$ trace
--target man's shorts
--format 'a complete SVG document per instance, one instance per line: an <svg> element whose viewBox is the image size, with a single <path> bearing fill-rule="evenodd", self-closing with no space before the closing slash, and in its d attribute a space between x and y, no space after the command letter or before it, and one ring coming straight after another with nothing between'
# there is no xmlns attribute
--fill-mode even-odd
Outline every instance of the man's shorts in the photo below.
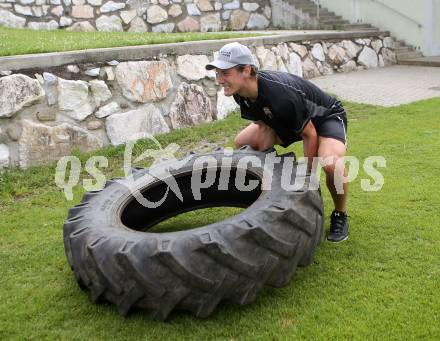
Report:
<svg viewBox="0 0 440 341"><path fill-rule="evenodd" d="M317 132L318 136L333 138L343 142L346 146L347 142L347 135L346 137L347 129L347 121L346 114L342 113L337 115L321 121L314 126ZM312 122L315 123L312 118Z"/></svg>
<svg viewBox="0 0 440 341"><path fill-rule="evenodd" d="M316 119L312 118L312 122L314 125L317 132L318 136L333 138L340 141L346 145L347 145L347 135L346 137L347 129L347 120L345 112L342 112L330 117L325 119ZM293 134L291 139L284 139L280 146L286 147L295 142L299 140Z"/></svg>

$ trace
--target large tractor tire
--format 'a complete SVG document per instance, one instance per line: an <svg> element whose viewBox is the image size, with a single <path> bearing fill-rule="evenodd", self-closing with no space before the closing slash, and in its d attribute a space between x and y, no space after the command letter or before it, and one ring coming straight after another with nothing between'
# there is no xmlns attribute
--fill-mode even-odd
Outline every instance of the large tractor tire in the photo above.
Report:
<svg viewBox="0 0 440 341"><path fill-rule="evenodd" d="M323 235L323 206L319 189L307 188L311 176L303 175L305 186L299 190L287 191L282 188L280 179L284 165L289 162L293 165L292 180L298 168L293 155L276 155L270 191L262 186L264 160L268 153L255 151L246 146L226 157L222 149L203 155L190 154L184 159L165 162L147 169L136 169L131 180L137 181L138 192L134 192L129 177L108 181L102 190L85 194L80 204L71 208L64 226L64 244L67 257L79 286L89 291L92 302L102 299L115 303L120 314L125 315L133 308L144 308L152 312L153 318L164 321L174 309L190 310L198 317L209 317L221 300L228 299L243 305L253 302L264 285L279 287L286 286L298 267L310 264ZM153 225L184 212L218 206L233 206L245 208L240 214L206 226L177 232L155 233L147 232ZM194 176L208 179L208 172L215 175L215 180L210 187L200 189L198 198L193 193L191 183ZM172 191L163 176L164 170L176 180L181 195ZM235 185L238 180L256 184L252 190L245 191L237 189ZM164 201L156 207L147 207L139 202L141 197L153 202ZM231 170L229 178L221 175L226 163ZM205 166L200 167L200 156L208 160ZM246 172L241 170L243 165L247 165ZM259 159L261 163L249 161Z"/></svg>

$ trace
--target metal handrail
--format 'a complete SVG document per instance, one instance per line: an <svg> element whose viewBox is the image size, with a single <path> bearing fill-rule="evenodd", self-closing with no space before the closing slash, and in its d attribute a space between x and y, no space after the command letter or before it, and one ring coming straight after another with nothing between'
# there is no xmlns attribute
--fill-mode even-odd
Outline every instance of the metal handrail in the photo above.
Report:
<svg viewBox="0 0 440 341"><path fill-rule="evenodd" d="M394 8L386 4L381 1L377 0L372 0L370 1L375 2L382 5L383 6L389 9L410 21L414 23L420 28L424 27L423 26L423 25L419 23L419 22L403 13L402 13Z"/></svg>

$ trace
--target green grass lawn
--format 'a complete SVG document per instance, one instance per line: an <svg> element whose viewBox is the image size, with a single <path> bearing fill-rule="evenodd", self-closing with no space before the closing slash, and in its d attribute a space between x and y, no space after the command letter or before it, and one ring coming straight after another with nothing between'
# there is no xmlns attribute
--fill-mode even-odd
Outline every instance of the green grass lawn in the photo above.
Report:
<svg viewBox="0 0 440 341"><path fill-rule="evenodd" d="M280 289L266 288L254 303L244 308L224 301L209 319L199 320L186 313L174 313L166 323L152 321L147 312L137 311L126 318L119 316L114 306L107 304L91 304L86 294L77 286L64 254L62 231L68 208L80 201L83 191L79 186L74 191L74 201L68 202L54 183L54 166L35 167L24 171L7 171L0 178L0 340L177 340L188 339L251 340L338 339L375 340L440 339L440 229L439 225L440 199L439 173L440 165L440 98L393 108L387 108L345 103L349 113L349 154L362 160L371 155L383 155L387 161L387 167L381 170L386 183L380 192L363 192L359 180L370 177L362 170L350 188L349 213L351 217L351 232L349 241L336 245L325 242L319 247L313 265L298 270L289 285ZM225 120L191 129L176 131L158 138L164 146L171 142L179 143L185 150L196 148L200 141L231 145L234 134L247 123L235 114ZM236 209L209 209L197 214L190 213L176 218L173 222L189 228L219 220L236 213ZM117 147L94 153L108 156L111 164L105 171L110 177L122 174L123 147ZM328 192L323 190L327 218L332 209ZM140 154L147 144L139 142L135 153ZM293 148L301 155L301 144ZM88 156L78 154L84 162Z"/></svg>
<svg viewBox="0 0 440 341"><path fill-rule="evenodd" d="M255 36L260 35L255 33L238 33L230 32L208 33L154 33L150 32L144 33L114 32L72 32L64 30L43 31L39 31L27 29L14 29L0 26L0 56L20 55L25 54L79 50L95 48L102 48L126 46L171 43L202 40L212 40Z"/></svg>

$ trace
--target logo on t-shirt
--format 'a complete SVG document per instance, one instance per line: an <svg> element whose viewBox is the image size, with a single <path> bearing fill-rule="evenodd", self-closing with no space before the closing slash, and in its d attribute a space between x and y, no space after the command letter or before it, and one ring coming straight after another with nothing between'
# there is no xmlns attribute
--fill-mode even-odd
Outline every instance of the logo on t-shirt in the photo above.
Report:
<svg viewBox="0 0 440 341"><path fill-rule="evenodd" d="M273 117L273 115L269 107L263 107L263 111L265 115L272 119Z"/></svg>

